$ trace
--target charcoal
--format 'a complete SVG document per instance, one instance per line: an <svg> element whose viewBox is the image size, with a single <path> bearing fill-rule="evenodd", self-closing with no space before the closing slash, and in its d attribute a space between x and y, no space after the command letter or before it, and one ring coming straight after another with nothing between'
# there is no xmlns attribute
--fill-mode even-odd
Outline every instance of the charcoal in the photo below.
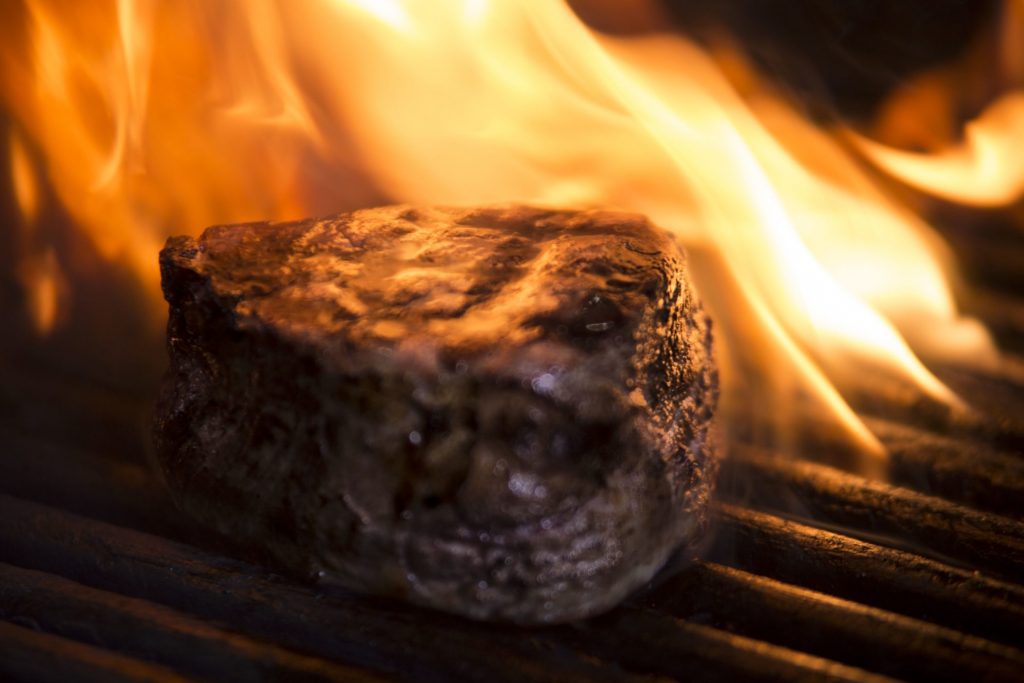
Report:
<svg viewBox="0 0 1024 683"><path fill-rule="evenodd" d="M157 457L176 503L191 515L286 568L321 580L476 618L527 623L559 622L582 618L611 608L702 537L717 467L713 413L718 390L710 324L688 279L684 255L671 238L638 215L591 210L571 211L509 206L470 209L390 206L313 220L211 227L198 238L173 237L161 253L162 284L169 305L168 344L170 363L157 406L154 432Z"/></svg>

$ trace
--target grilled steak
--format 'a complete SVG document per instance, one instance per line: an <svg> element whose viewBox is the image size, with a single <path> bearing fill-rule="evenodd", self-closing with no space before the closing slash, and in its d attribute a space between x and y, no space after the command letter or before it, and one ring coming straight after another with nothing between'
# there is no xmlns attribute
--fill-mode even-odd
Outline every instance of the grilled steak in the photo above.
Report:
<svg viewBox="0 0 1024 683"><path fill-rule="evenodd" d="M640 216L597 211L554 211L515 206L473 209L395 207L365 210L318 220L212 227L197 239L172 237L161 254L163 289L170 306L168 342L171 363L156 412L155 440L164 475L180 507L228 535L265 550L286 566L355 587L478 618L531 622L565 621L607 610L653 575L678 548L693 541L706 524L706 507L716 468L712 422L717 389L709 323L688 282L684 259L674 242Z"/></svg>

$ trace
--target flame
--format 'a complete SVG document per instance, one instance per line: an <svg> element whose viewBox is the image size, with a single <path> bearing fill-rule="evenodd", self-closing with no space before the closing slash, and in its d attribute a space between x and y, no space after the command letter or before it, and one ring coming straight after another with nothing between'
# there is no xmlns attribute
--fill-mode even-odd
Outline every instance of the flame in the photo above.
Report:
<svg viewBox="0 0 1024 683"><path fill-rule="evenodd" d="M23 223L26 227L33 225L38 215L40 200L40 191L34 168L28 152L20 136L12 131L9 140L11 175L15 199L19 209Z"/></svg>
<svg viewBox="0 0 1024 683"><path fill-rule="evenodd" d="M22 246L16 276L26 291L28 313L36 329L44 333L54 328L66 304L68 288L52 245L40 244L35 233L40 212L41 196L40 185L34 163L22 137L12 129L9 141L11 173L14 196L20 215Z"/></svg>
<svg viewBox="0 0 1024 683"><path fill-rule="evenodd" d="M1024 145L1024 91L1015 91L1001 97L965 127L963 143L949 148L936 155L910 153L886 146L851 132L850 136L868 158L894 176L917 188L949 200L963 204L992 207L1006 205L1016 201L1024 191L1024 156L1020 151Z"/></svg>
<svg viewBox="0 0 1024 683"><path fill-rule="evenodd" d="M0 53L2 100L41 157L51 190L102 255L132 266L157 303L156 253L165 236L224 222L302 217L390 200L465 205L514 201L563 206L608 206L645 213L690 248L695 278L720 327L728 405L762 405L767 423L785 428L787 398L815 397L859 444L877 452L879 445L842 398L875 374L908 382L939 401L958 402L914 354L965 359L991 358L995 351L983 327L958 315L948 277L949 259L925 222L887 196L835 138L811 124L750 74L741 95L734 85L743 60L732 54L729 80L717 59L678 34L618 39L594 33L560 0L524 3L511 0L340 0L220 2L100 1L69 7L55 0L29 0L4 23L12 37ZM969 201L984 201L985 193L1010 192L979 181L970 187ZM19 203L33 205L32 195L15 173ZM909 176L877 154L867 153L896 175ZM999 171L1000 182L1014 185L1013 172Z"/></svg>
<svg viewBox="0 0 1024 683"><path fill-rule="evenodd" d="M1003 5L996 37L978 45L963 64L945 65L922 75L894 94L887 103L877 133L890 144L848 130L845 134L864 156L891 175L918 189L954 202L979 207L996 207L1011 204L1024 195L1024 157L1018 151L1024 143L1024 0L1009 0ZM957 114L959 109L973 108L978 95L972 92L995 81L1004 91L961 127ZM924 146L928 153L905 151L901 146Z"/></svg>

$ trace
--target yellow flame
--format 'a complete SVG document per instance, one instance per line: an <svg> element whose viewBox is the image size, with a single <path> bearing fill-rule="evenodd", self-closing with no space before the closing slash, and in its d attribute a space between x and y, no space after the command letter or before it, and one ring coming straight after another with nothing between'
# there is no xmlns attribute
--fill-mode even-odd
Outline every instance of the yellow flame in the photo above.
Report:
<svg viewBox="0 0 1024 683"><path fill-rule="evenodd" d="M151 0L118 0L116 11L120 52L120 68L112 73L105 89L116 99L112 109L116 119L116 128L112 149L105 167L100 172L93 187L99 189L113 183L126 163L134 170L141 170L143 162L141 158L147 101L149 60L151 48L151 27L154 4Z"/></svg>
<svg viewBox="0 0 1024 683"><path fill-rule="evenodd" d="M691 248L694 274L724 334L726 383L731 402L760 405L783 427L786 399L814 395L860 444L879 447L841 397L873 375L899 378L944 401L957 401L913 353L977 359L995 353L983 328L958 314L945 272L946 257L925 222L888 198L830 135L814 126L756 82L739 95L711 56L680 35L616 39L594 34L560 0L434 0L327 0L300 2L199 3L119 0L68 6L55 0L30 0L21 27L28 39L2 46L2 97L43 158L53 190L102 255L130 263L156 295L156 251L167 233L196 232L214 222L298 217L350 208L381 200L465 204L518 201L565 206L603 205L646 213Z"/></svg>
<svg viewBox="0 0 1024 683"><path fill-rule="evenodd" d="M869 159L892 175L917 188L958 203L979 206L999 206L1015 202L1024 191L1024 121L1024 91L1005 94L965 127L964 142L937 155L916 154L891 148L851 132L850 137Z"/></svg>
<svg viewBox="0 0 1024 683"><path fill-rule="evenodd" d="M412 33L413 26L400 0L349 0L351 6L358 8L391 28L404 33ZM475 3L478 7L481 3Z"/></svg>
<svg viewBox="0 0 1024 683"><path fill-rule="evenodd" d="M1024 192L1024 157L1018 150L1024 143L1024 0L1006 0L1002 6L995 33L968 51L968 58L959 63L940 66L915 78L894 93L884 104L879 124L872 133L880 139L847 131L846 136L864 156L891 175L918 189L954 202L981 207L996 207L1016 202ZM992 101L990 96L979 102L979 92L988 93L994 86L1004 93ZM961 121L960 111L981 111L965 124Z"/></svg>

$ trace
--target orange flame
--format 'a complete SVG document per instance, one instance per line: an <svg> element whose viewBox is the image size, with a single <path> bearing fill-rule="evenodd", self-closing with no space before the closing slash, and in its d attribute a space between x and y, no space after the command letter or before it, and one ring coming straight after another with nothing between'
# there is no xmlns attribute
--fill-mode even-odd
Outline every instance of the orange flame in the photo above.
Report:
<svg viewBox="0 0 1024 683"><path fill-rule="evenodd" d="M22 221L25 226L31 226L37 219L40 201L38 183L34 169L28 153L20 136L12 131L9 142L11 173L15 199L21 214Z"/></svg>
<svg viewBox="0 0 1024 683"><path fill-rule="evenodd" d="M52 329L60 317L61 310L66 304L68 288L56 257L56 253L52 246L44 244L40 245L34 233L39 216L41 199L39 183L34 165L20 135L12 131L9 142L12 184L16 203L20 213L21 240L24 245L21 251L16 276L26 290L28 312L37 329L44 331Z"/></svg>
<svg viewBox="0 0 1024 683"><path fill-rule="evenodd" d="M966 125L964 143L945 150L937 155L914 154L888 147L850 132L851 137L866 156L889 173L915 187L958 203L980 206L999 206L1012 203L1024 193L1024 125L1024 91L1007 93L987 108L981 115Z"/></svg>
<svg viewBox="0 0 1024 683"><path fill-rule="evenodd" d="M646 213L690 247L697 281L723 332L727 394L733 405L757 399L783 427L785 400L765 402L765 396L815 396L861 445L880 448L840 396L871 373L898 378L945 402L957 400L924 366L912 350L961 358L992 357L993 347L981 326L958 315L945 272L945 258L926 224L887 197L837 143L763 88L739 95L711 56L679 35L615 39L594 34L559 0L524 3L507 0L335 0L237 3L122 0L69 7L54 0L31 0L19 25L26 38L3 48L2 97L45 161L47 177L60 201L104 256L132 264L144 286L157 291L156 253L164 237L221 222L302 217L377 202L379 188L396 201L460 204L516 201L567 206L602 205Z"/></svg>
<svg viewBox="0 0 1024 683"><path fill-rule="evenodd" d="M846 134L867 158L893 176L918 189L954 202L981 207L996 207L1013 203L1024 194L1024 157L1019 150L1024 144L1024 0L1008 0L1003 6L996 39L977 46L967 69L947 66L923 75L894 96L887 105L886 118L890 121L902 121L900 128L921 128L921 120L930 120L933 127L943 132L928 141L939 150L934 153L917 153L905 151L851 132ZM994 81L1007 91L987 105L979 114L963 126L962 141L952 142L942 138L955 136L960 123L956 119L956 105L971 104L957 101L966 97L967 85ZM987 77L977 79L978 72Z"/></svg>

